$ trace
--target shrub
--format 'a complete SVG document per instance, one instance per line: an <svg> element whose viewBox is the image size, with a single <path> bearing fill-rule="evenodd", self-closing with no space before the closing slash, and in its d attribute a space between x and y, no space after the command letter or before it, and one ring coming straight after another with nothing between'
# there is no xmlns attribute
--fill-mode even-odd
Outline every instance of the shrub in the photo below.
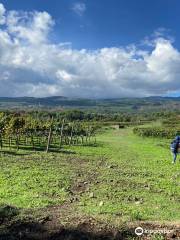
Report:
<svg viewBox="0 0 180 240"><path fill-rule="evenodd" d="M174 138L175 136L180 134L180 128L171 128L165 127L167 128L163 127L149 127L145 128L139 127L137 127L133 129L133 132L138 135L140 136L147 137L152 137L169 138Z"/></svg>

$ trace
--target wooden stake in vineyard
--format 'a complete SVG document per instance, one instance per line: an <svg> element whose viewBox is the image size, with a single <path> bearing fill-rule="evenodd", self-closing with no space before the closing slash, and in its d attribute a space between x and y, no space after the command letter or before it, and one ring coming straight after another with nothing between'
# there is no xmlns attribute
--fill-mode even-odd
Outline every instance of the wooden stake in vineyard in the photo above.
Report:
<svg viewBox="0 0 180 240"><path fill-rule="evenodd" d="M53 116L51 119L51 123L49 131L48 139L47 144L46 153L48 153L49 149L52 136L52 132L53 120Z"/></svg>
<svg viewBox="0 0 180 240"><path fill-rule="evenodd" d="M3 147L3 142L1 134L0 135L0 144L1 150Z"/></svg>
<svg viewBox="0 0 180 240"><path fill-rule="evenodd" d="M74 123L72 123L71 130L70 138L69 145L73 144L72 143L73 137Z"/></svg>
<svg viewBox="0 0 180 240"><path fill-rule="evenodd" d="M61 128L60 137L60 143L59 148L61 148L62 144L63 136L63 132L65 120L63 119Z"/></svg>

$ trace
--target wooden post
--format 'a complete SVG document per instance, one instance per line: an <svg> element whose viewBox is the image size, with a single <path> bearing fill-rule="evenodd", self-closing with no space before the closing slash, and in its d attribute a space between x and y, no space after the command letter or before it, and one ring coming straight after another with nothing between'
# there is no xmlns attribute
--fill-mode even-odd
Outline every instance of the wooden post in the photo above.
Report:
<svg viewBox="0 0 180 240"><path fill-rule="evenodd" d="M61 148L62 144L63 133L64 123L65 122L63 118L61 129L60 136L60 143L59 147Z"/></svg>
<svg viewBox="0 0 180 240"><path fill-rule="evenodd" d="M73 133L74 127L74 123L72 123L71 132L69 145L72 145Z"/></svg>
<svg viewBox="0 0 180 240"><path fill-rule="evenodd" d="M52 135L52 128L53 122L53 118L52 116L52 121L50 127L48 138L47 146L46 151L46 153L48 153L51 141Z"/></svg>
<svg viewBox="0 0 180 240"><path fill-rule="evenodd" d="M3 141L1 133L0 135L0 144L1 150L3 147Z"/></svg>

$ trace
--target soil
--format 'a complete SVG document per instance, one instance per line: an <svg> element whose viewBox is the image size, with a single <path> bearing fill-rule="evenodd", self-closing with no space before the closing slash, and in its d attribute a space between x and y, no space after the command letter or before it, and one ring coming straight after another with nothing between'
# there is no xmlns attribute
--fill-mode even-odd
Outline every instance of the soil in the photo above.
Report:
<svg viewBox="0 0 180 240"><path fill-rule="evenodd" d="M155 239L152 234L148 234L146 233L139 237L135 233L135 228L140 226L144 229L151 230L169 230L169 233L161 234L161 238L155 238L160 240L162 239L171 240L169 239L180 240L180 224L176 223L170 224L160 224L153 222L140 222L128 224L120 229L108 225L91 218L84 216L76 216L71 214L72 209L69 204L65 204L62 206L51 207L44 209L42 209L40 217L36 218L36 220L30 217L22 220L12 217L12 219L5 219L1 221L0 234L0 239L3 240L70 240L122 240L139 239L146 240Z"/></svg>

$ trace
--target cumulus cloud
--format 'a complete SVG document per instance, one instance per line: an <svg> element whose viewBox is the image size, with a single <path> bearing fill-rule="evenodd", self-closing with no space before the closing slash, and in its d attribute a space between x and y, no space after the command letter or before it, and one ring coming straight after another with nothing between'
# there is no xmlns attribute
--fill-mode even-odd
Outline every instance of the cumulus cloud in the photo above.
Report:
<svg viewBox="0 0 180 240"><path fill-rule="evenodd" d="M19 39L27 41L30 43L34 44L38 44L42 42L47 40L47 37L50 30L54 23L50 15L46 12L24 12L10 11L7 16L7 29L8 33L16 37L16 39Z"/></svg>
<svg viewBox="0 0 180 240"><path fill-rule="evenodd" d="M4 24L5 22L5 16L4 16L6 11L3 4L0 3L0 25Z"/></svg>
<svg viewBox="0 0 180 240"><path fill-rule="evenodd" d="M153 95L160 95L180 91L180 53L173 45L172 41L168 38L159 35L154 38L152 42L151 50L134 45L123 47L104 48L91 51L86 49L78 50L72 48L69 44L63 43L55 44L49 40L49 35L53 28L54 22L51 16L46 12L38 12L6 11L3 5L0 3L0 21L1 25L0 30L0 96L36 96L40 97L57 95L68 96L101 98L116 97L139 97Z"/></svg>
<svg viewBox="0 0 180 240"><path fill-rule="evenodd" d="M77 15L82 16L86 10L86 6L85 3L79 2L77 2L73 4L72 9Z"/></svg>

